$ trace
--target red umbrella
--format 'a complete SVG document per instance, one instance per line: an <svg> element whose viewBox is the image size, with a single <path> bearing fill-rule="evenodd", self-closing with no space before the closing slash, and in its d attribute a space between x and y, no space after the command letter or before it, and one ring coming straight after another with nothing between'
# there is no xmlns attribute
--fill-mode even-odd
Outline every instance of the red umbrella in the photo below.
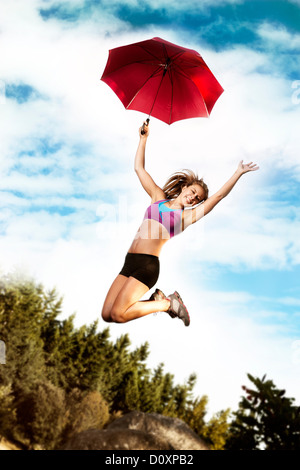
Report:
<svg viewBox="0 0 300 470"><path fill-rule="evenodd" d="M155 117L168 124L184 119L198 117L208 117L215 103L224 90L218 82L198 52L175 45L160 38L154 38L148 40L116 48L110 50L107 63L101 79L111 87L126 108L139 111Z"/></svg>

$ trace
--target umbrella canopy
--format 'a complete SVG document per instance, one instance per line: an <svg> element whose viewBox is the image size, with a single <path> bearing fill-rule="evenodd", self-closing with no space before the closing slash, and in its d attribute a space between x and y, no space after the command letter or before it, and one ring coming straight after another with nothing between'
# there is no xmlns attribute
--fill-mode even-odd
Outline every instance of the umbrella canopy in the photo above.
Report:
<svg viewBox="0 0 300 470"><path fill-rule="evenodd" d="M136 110L155 117L168 124L184 119L209 116L215 103L224 90L214 76L198 52L181 47L156 37L152 39L116 48L110 50L108 60L104 71L101 80L108 84L120 99L126 109Z"/></svg>

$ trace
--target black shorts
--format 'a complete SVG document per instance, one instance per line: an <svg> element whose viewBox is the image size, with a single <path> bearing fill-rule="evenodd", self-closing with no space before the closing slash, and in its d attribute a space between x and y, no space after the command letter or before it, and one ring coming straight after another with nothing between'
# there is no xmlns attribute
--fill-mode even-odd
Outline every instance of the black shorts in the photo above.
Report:
<svg viewBox="0 0 300 470"><path fill-rule="evenodd" d="M127 253L123 267L119 274L129 277L131 276L148 286L150 290L156 283L159 276L159 271L160 267L159 262L159 258L155 255L135 253Z"/></svg>

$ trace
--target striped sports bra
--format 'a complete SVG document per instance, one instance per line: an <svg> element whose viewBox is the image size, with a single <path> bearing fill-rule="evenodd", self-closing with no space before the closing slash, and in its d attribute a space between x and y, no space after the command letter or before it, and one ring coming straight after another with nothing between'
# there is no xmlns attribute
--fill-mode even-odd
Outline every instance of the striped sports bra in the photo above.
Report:
<svg viewBox="0 0 300 470"><path fill-rule="evenodd" d="M182 232L182 215L183 209L172 209L165 206L165 203L169 201L167 199L158 201L150 205L147 209L144 216L144 220L148 219L157 221L164 226L167 230L171 238L178 234Z"/></svg>

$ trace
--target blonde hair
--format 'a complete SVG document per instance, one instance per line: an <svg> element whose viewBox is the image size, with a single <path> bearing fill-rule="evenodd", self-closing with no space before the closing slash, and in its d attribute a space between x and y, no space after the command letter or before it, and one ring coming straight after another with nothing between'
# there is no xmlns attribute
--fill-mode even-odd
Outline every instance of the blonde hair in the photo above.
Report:
<svg viewBox="0 0 300 470"><path fill-rule="evenodd" d="M207 200L209 191L207 186L204 182L202 178L200 180L198 177L193 171L185 169L180 172L175 173L170 177L162 188L164 192L167 199L173 199L179 196L184 186L190 186L196 184L202 187L204 191L204 196L203 200Z"/></svg>

